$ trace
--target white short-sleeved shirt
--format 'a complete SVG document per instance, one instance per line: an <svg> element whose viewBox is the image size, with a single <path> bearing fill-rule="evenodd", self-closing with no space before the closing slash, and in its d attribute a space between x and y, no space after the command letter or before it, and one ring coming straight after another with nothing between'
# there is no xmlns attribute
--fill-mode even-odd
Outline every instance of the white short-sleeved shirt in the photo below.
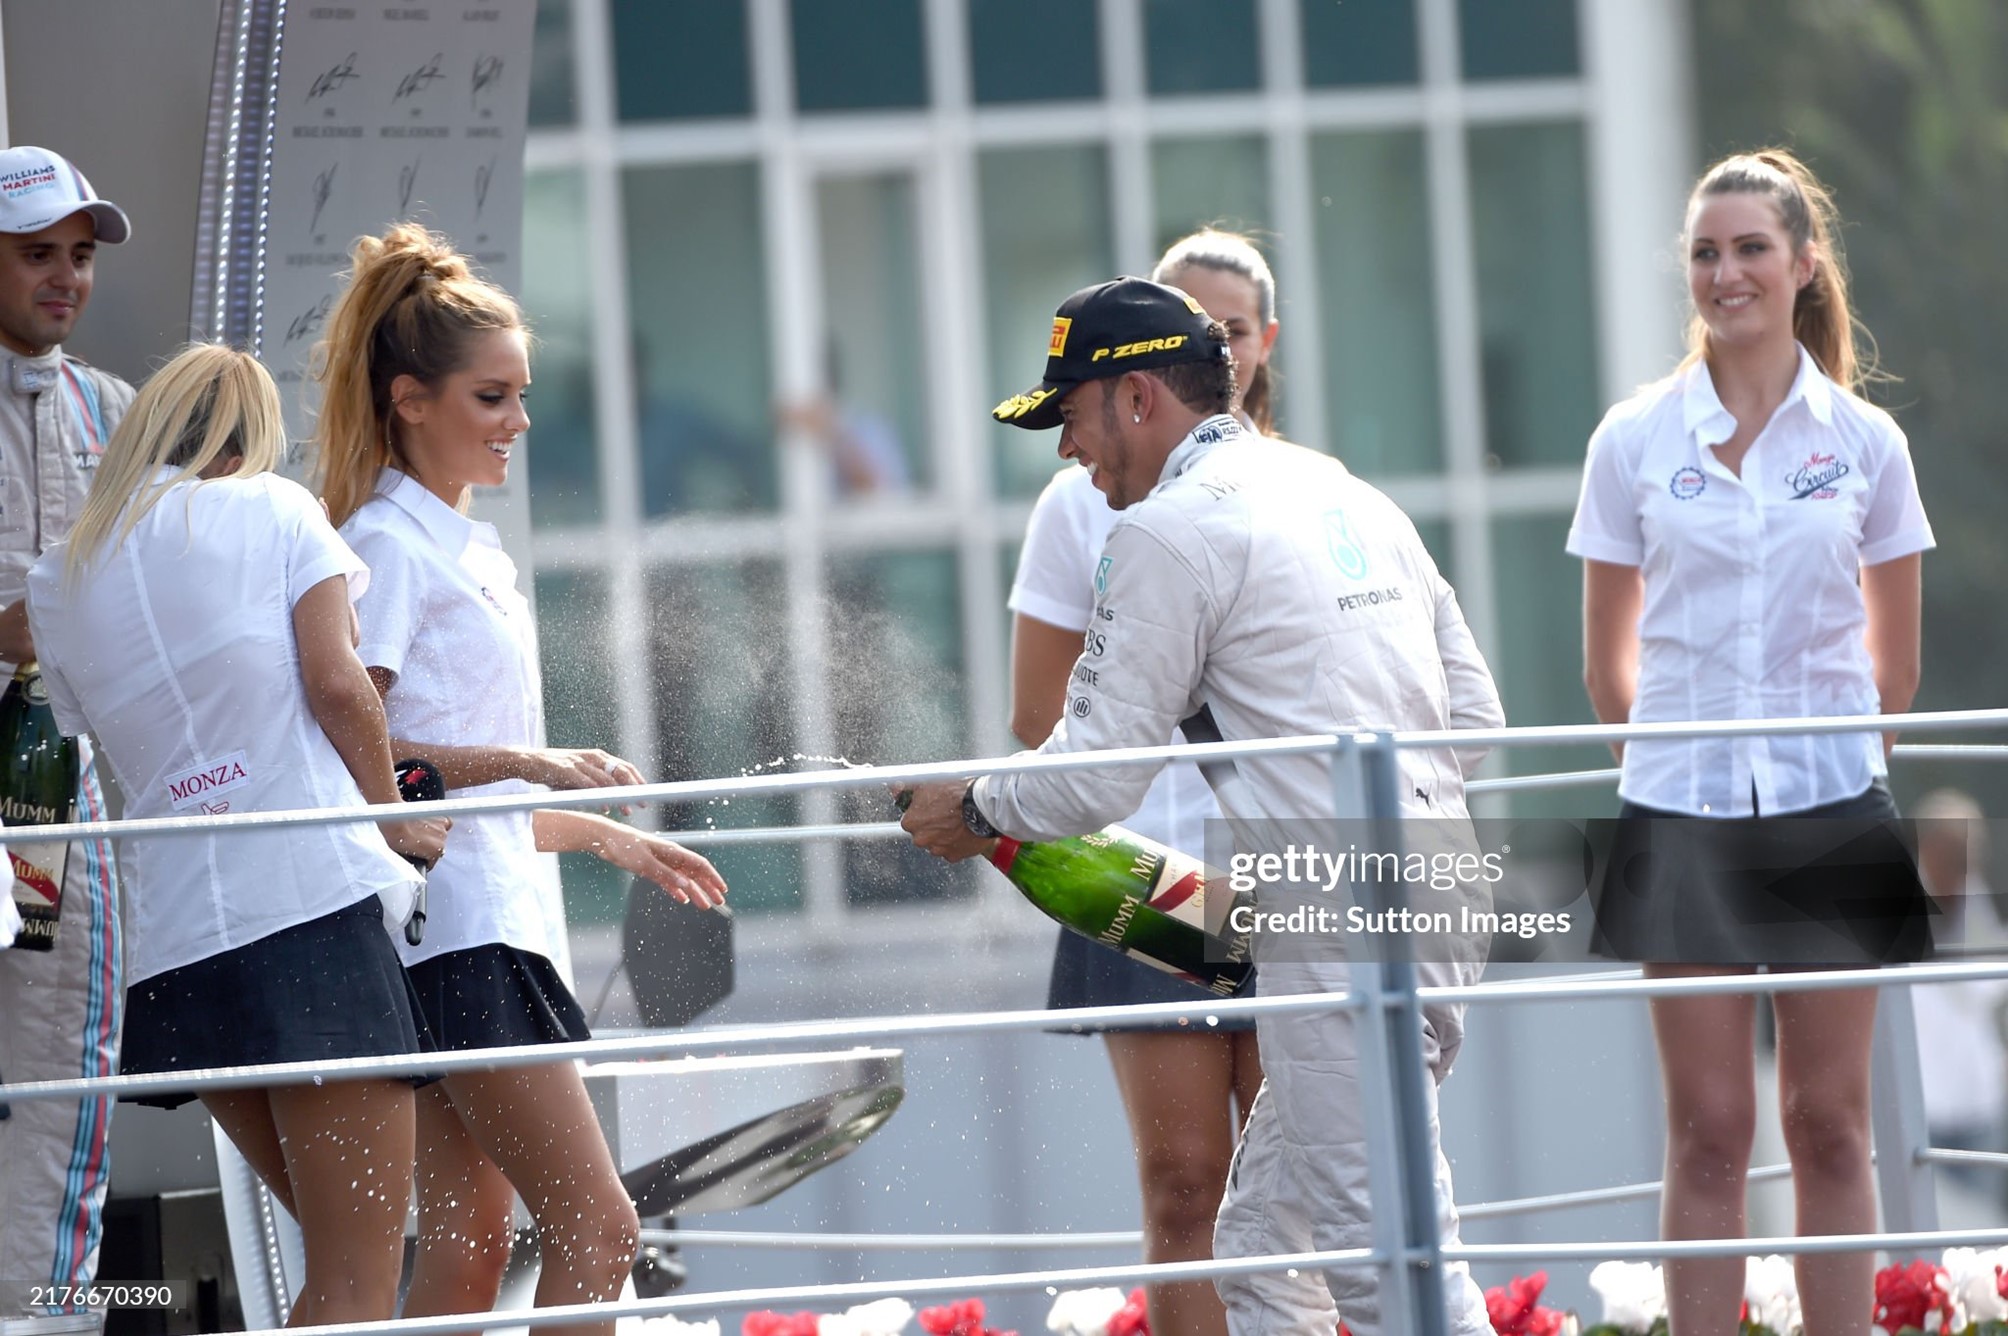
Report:
<svg viewBox="0 0 2008 1336"><path fill-rule="evenodd" d="M1109 533L1119 515L1093 485L1089 471L1069 463L1046 485L1032 512L1008 603L1009 609L1061 629L1086 633L1091 624L1095 603L1094 575ZM1135 813L1120 822L1135 832L1197 857L1204 854L1204 822L1222 815L1210 787L1196 765L1177 761L1161 769ZM1184 743L1183 733L1173 733L1172 742Z"/></svg>
<svg viewBox="0 0 2008 1336"><path fill-rule="evenodd" d="M1747 451L1739 477L1717 460L1714 446L1730 438L1737 424L1718 397L1706 364L1698 361L1612 409L1591 439L1579 506L1566 545L1576 557L1641 568L1644 583L1638 688L1630 718L1634 722L1874 714L1881 706L1866 642L1859 569L1917 553L1934 546L1904 435L1887 414L1834 384L1801 347L1799 372L1787 397ZM1657 810L1725 816L1765 813L1798 811L1856 796L1885 771L1879 734L1633 741L1625 747L1621 796Z"/></svg>
<svg viewBox="0 0 2008 1336"><path fill-rule="evenodd" d="M28 575L29 618L53 709L64 732L91 732L105 751L134 818L357 805L365 800L307 702L293 624L293 607L306 592L331 577L347 576L351 597L368 582L367 570L331 527L317 501L297 483L270 474L178 484L159 499L124 542L95 561L73 589L64 584L64 544L40 557ZM382 897L390 925L403 922L418 878L370 823L130 839L123 842L129 982L138 982L313 920L372 894Z"/></svg>
<svg viewBox="0 0 2008 1336"><path fill-rule="evenodd" d="M392 672L397 680L385 699L391 736L416 745L537 746L542 744L541 685L528 602L517 589L517 572L492 524L470 520L402 472L386 469L373 496L342 526L342 533L371 569L370 589L358 602L363 663ZM560 962L567 958L546 907L557 902L557 856L537 851L530 812L457 817L445 853L428 876L428 927L420 947L399 944L407 965L479 945L501 943ZM452 791L455 797L530 792L534 786L513 780Z"/></svg>

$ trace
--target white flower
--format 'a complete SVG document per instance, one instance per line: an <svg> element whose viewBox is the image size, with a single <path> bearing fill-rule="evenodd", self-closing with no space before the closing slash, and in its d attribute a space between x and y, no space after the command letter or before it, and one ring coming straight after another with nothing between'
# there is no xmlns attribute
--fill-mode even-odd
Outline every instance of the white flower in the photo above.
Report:
<svg viewBox="0 0 2008 1336"><path fill-rule="evenodd" d="M1047 1329L1059 1336L1105 1336L1110 1320L1126 1305L1127 1297L1121 1289L1111 1287L1061 1291L1055 1299L1046 1321Z"/></svg>
<svg viewBox="0 0 2008 1336"><path fill-rule="evenodd" d="M915 1311L910 1303L895 1297L857 1305L840 1314L822 1315L817 1323L818 1336L895 1336L903 1330Z"/></svg>
<svg viewBox="0 0 2008 1336"><path fill-rule="evenodd" d="M702 1322L684 1322L672 1314L644 1318L621 1318L616 1324L617 1336L720 1336L720 1324L716 1318Z"/></svg>
<svg viewBox="0 0 2008 1336"><path fill-rule="evenodd" d="M1803 1319L1793 1263L1787 1258L1775 1254L1760 1258L1752 1257L1747 1260L1744 1298L1749 1307L1749 1320L1784 1336L1790 1336L1803 1327Z"/></svg>
<svg viewBox="0 0 2008 1336"><path fill-rule="evenodd" d="M1602 1321L1626 1332L1642 1336L1667 1315L1665 1287L1661 1267L1645 1262L1606 1261L1594 1268L1589 1278L1591 1286L1603 1301Z"/></svg>
<svg viewBox="0 0 2008 1336"><path fill-rule="evenodd" d="M1997 1268L2008 1268L2008 1248L1983 1251L1970 1248L1950 1248L1944 1252L1941 1263L1945 1271L1948 1292L1963 1309L1965 1317L1972 1322L2008 1321L2008 1301L2000 1296L1997 1286Z"/></svg>

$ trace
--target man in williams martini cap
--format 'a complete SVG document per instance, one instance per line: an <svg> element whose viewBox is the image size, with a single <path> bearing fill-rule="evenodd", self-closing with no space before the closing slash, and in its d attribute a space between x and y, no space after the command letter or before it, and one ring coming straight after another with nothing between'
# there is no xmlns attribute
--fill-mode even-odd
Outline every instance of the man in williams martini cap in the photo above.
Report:
<svg viewBox="0 0 2008 1336"><path fill-rule="evenodd" d="M1232 413L1237 395L1224 330L1179 289L1127 277L1076 292L1061 305L1051 330L1043 379L993 410L996 420L1035 429L1059 425L1058 454L1085 467L1119 516L1098 561L1093 614L1060 720L1039 755L1164 745L1180 727L1191 741L1489 727L1504 723L1497 691L1456 602L1407 515L1332 457L1258 435ZM1354 1017L1335 1012L1256 1021L1266 1082L1249 1118L1215 1227L1215 1256L1229 1258L1372 1247L1362 1067ZM1058 840L1097 831L1135 809L1162 762L1078 770L1033 770L916 788L902 822L919 846L951 862L981 854L999 834L1022 840ZM1264 757L1202 766L1232 830L1235 856L1286 855L1309 829L1324 844L1340 814L1326 757ZM1220 1278L1233 1336L1333 1331L1341 1319L1358 1336L1403 1329L1411 1314L1384 1312L1372 1270L1341 1268ZM1463 784L1483 749L1402 748L1395 759L1402 817L1406 846L1468 834ZM1325 933L1276 929L1253 934L1262 995L1346 991L1353 961L1388 946ZM1490 939L1452 931L1411 947L1419 984L1451 987L1477 980ZM1450 1263L1421 1300L1441 1307L1454 1336L1491 1332L1483 1296L1464 1263ZM1464 1037L1460 1004L1424 1006L1421 1059L1436 1083L1446 1075ZM1435 1085L1428 1083L1421 1135L1428 1137L1441 1239L1454 1246L1459 1234L1448 1166L1436 1144ZM1321 899L1321 887L1257 884L1256 911L1279 921Z"/></svg>
<svg viewBox="0 0 2008 1336"><path fill-rule="evenodd" d="M36 233L80 212L90 215L96 240L105 244L122 244L130 235L130 223L122 208L98 196L80 170L59 154L34 146L20 146L0 150L0 232Z"/></svg>
<svg viewBox="0 0 2008 1336"><path fill-rule="evenodd" d="M1 673L36 656L25 614L26 573L42 553L64 538L81 508L105 446L134 395L118 377L66 355L62 348L91 298L97 247L125 242L132 230L123 210L99 196L80 170L61 155L37 146L0 149L0 649ZM108 1131L113 1101L100 1098L18 1101L0 1127L0 1319L52 1312L81 1312L95 1275L109 1170ZM55 938L47 950L29 950L19 941L0 953L0 1077L13 1082L107 1076L114 1073L123 1010L122 957L111 845L99 840L72 843L67 854ZM101 819L106 811L87 745L77 792L78 819Z"/></svg>

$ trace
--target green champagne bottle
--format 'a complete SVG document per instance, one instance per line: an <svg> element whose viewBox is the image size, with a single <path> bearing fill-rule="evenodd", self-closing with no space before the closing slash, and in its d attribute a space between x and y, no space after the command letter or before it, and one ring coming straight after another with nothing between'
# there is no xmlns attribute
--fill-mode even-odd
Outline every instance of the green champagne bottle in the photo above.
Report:
<svg viewBox="0 0 2008 1336"><path fill-rule="evenodd" d="M1226 878L1196 859L1117 825L1098 832L1059 840L1031 842L999 836L985 856L1038 909L1066 929L1223 997L1235 993L1247 983L1253 967L1250 931L1235 928L1234 908L1255 903L1248 892L1228 893ZM912 798L909 790L895 795L895 806L904 813Z"/></svg>
<svg viewBox="0 0 2008 1336"><path fill-rule="evenodd" d="M6 825L55 824L73 820L79 770L77 741L61 735L36 663L21 663L0 700L0 822ZM12 867L11 892L24 924L14 944L17 949L52 950L60 921L63 887L69 844L59 841L6 842Z"/></svg>
<svg viewBox="0 0 2008 1336"><path fill-rule="evenodd" d="M1037 908L1064 927L1223 997L1245 985L1253 966L1249 931L1234 929L1233 908L1253 900L1247 893L1227 894L1227 879L1197 860L1117 825L1097 832L1053 841L1023 842L1000 836L986 857Z"/></svg>

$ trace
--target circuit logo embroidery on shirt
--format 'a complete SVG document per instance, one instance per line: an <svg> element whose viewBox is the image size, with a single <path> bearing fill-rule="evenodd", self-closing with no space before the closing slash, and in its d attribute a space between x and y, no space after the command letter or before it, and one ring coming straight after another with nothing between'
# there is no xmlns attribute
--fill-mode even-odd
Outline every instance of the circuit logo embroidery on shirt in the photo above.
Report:
<svg viewBox="0 0 2008 1336"><path fill-rule="evenodd" d="M1794 490L1792 499L1831 499L1839 494L1832 484L1851 473L1850 466L1832 454L1822 454L1815 451L1794 471L1786 475L1786 485Z"/></svg>

